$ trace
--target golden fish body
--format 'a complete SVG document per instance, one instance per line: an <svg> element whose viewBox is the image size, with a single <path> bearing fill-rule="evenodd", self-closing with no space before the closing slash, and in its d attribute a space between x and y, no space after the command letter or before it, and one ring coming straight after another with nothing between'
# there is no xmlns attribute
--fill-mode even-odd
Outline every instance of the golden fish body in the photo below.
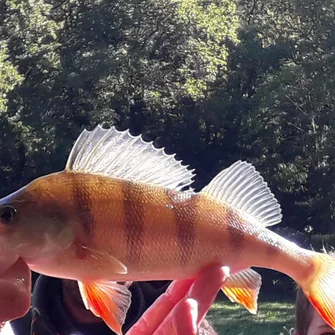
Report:
<svg viewBox="0 0 335 335"><path fill-rule="evenodd" d="M138 184L101 176L62 172L41 178L22 190L22 195L16 198L18 213L35 212L41 217L53 217L57 227L65 227L60 232L61 244L67 241L68 247L50 256L38 251L39 257L35 256L32 262L29 257L22 257L35 271L48 275L79 280L95 279L100 280L134 281L145 280L169 280L194 277L205 266L212 263L225 264L234 272L252 266L258 266L300 274L306 267L309 255L304 253L294 244L284 239L261 226L256 227L250 224L233 209L202 194L182 193L153 186ZM109 261L109 257L115 258L127 267L127 274L115 273ZM86 246L81 250L80 245Z"/></svg>
<svg viewBox="0 0 335 335"><path fill-rule="evenodd" d="M119 132L114 129L106 130L99 127L92 132L83 132L73 148L64 171L39 178L20 190L0 200L0 242L4 253L12 255L10 262L21 256L33 271L51 276L76 280L86 307L99 316L117 333L121 335L121 327L131 300L130 292L116 281L170 280L195 277L204 267L214 263L229 267L231 275L221 290L233 301L241 303L253 314L257 309L257 298L261 282L261 276L249 267L264 267L281 271L296 280L317 310L331 326L335 328L335 295L331 286L335 279L335 260L329 256L305 250L272 232L267 227L279 223L281 219L280 207L261 176L250 164L238 162L220 173L199 193L183 189L190 184L193 173L162 151L125 132Z"/></svg>

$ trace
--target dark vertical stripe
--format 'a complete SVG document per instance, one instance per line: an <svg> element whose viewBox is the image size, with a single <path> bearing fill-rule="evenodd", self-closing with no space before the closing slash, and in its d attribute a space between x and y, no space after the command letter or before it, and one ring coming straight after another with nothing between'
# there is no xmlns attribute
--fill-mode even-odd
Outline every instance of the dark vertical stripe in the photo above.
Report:
<svg viewBox="0 0 335 335"><path fill-rule="evenodd" d="M95 218L92 209L92 201L90 195L89 185L84 185L83 180L80 181L81 176L73 174L72 181L72 187L73 199L75 207L75 216L80 218L82 224L86 235L91 240L93 239Z"/></svg>
<svg viewBox="0 0 335 335"><path fill-rule="evenodd" d="M237 256L243 249L243 247L245 243L245 234L243 230L242 225L245 225L245 223L240 221L240 220L235 213L228 209L226 213L226 220L228 229L230 244L234 249L234 253L235 251Z"/></svg>
<svg viewBox="0 0 335 335"><path fill-rule="evenodd" d="M40 204L43 204L41 209L44 213L46 215L55 221L57 221L59 225L59 230L60 230L69 223L70 219L72 213L69 213L69 206L64 206L63 199L59 199L59 201L53 201L48 195L49 190L54 186L52 179L48 181L48 178L39 180L39 186L34 189L34 196L27 192L25 195L28 201L36 202L36 198L40 200ZM59 175L55 175L56 177L56 185L63 185L63 181L62 178L59 178ZM66 191L63 192L66 194Z"/></svg>
<svg viewBox="0 0 335 335"><path fill-rule="evenodd" d="M140 186L136 185L136 186L130 182L125 182L122 187L124 204L125 220L125 231L128 254L128 261L132 264L137 264L141 261L144 242L144 211L145 209L142 201L144 197L144 193Z"/></svg>
<svg viewBox="0 0 335 335"><path fill-rule="evenodd" d="M186 266L190 261L193 253L196 236L197 205L199 197L198 195L194 195L191 197L186 196L183 200L183 195L177 192L171 191L167 191L167 194L171 202L175 215L175 222L177 231L177 235L178 243L180 251L180 257L181 265Z"/></svg>

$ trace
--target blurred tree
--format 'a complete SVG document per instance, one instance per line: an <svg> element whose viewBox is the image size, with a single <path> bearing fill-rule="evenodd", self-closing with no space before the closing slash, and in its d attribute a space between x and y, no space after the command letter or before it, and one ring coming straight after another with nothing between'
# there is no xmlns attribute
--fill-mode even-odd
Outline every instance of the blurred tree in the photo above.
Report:
<svg viewBox="0 0 335 335"><path fill-rule="evenodd" d="M201 2L175 1L172 5L162 1L135 0L131 1L52 1L34 0L28 1L5 1L1 26L8 49L9 63L22 79L7 95L7 114L15 124L16 140L24 146L25 168L21 175L21 184L38 175L62 168L73 141L83 127L92 126L100 122L115 124L122 128L129 128L135 133L144 132L150 137L156 135L149 130L158 123L164 123L167 113L181 107L184 99L192 101L203 98L207 87L226 66L227 52L226 39L236 40L237 19L234 2L227 0L221 0L209 5ZM180 116L177 122L184 122Z"/></svg>

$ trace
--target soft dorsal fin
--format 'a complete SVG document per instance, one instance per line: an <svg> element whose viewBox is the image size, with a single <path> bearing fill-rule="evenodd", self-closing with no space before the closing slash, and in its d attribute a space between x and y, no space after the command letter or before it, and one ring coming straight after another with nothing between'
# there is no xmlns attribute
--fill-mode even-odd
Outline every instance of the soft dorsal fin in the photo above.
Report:
<svg viewBox="0 0 335 335"><path fill-rule="evenodd" d="M158 149L153 146L152 142L144 142L141 136L133 136L127 131L118 131L113 127L109 129L104 129L99 125L92 131L84 130L78 138L71 151L66 166L66 170L76 172L97 174L138 182L146 183L180 191L193 182L194 173L174 158L175 155L167 155L163 149Z"/></svg>
<svg viewBox="0 0 335 335"><path fill-rule="evenodd" d="M264 226L269 226L274 225L280 222L282 218L281 209L279 204L265 182L261 175L255 169L252 165L246 162L238 161L217 175L201 192L206 194L237 209L238 210L252 217Z"/></svg>

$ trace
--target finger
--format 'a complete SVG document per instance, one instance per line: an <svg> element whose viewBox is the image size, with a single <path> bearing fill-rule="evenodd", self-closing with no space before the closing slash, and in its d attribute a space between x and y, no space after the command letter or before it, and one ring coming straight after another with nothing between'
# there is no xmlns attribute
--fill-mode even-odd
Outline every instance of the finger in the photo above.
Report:
<svg viewBox="0 0 335 335"><path fill-rule="evenodd" d="M5 256L1 255L0 258L0 278L2 277L5 272L9 269L17 262L19 257L17 255L13 254L11 255L7 255Z"/></svg>
<svg viewBox="0 0 335 335"><path fill-rule="evenodd" d="M20 259L11 267L11 268L4 272L0 279L0 322L12 320L21 317L27 313L29 309L30 305L31 297L31 274L29 269L27 265Z"/></svg>
<svg viewBox="0 0 335 335"><path fill-rule="evenodd" d="M183 300L182 300L172 313L173 315L173 327L176 335L194 335L198 334L198 327L197 323L198 317L198 302L193 299L188 298ZM185 315L185 318L183 319L180 318L180 315Z"/></svg>
<svg viewBox="0 0 335 335"><path fill-rule="evenodd" d="M229 276L229 268L215 265L211 265L200 272L198 277L187 295L188 297L197 301L199 306L198 311L198 325L201 323L215 299L217 294L224 282Z"/></svg>
<svg viewBox="0 0 335 335"><path fill-rule="evenodd" d="M197 335L198 333L197 318L198 320L198 304L195 300L187 298L180 301L170 313L168 316L157 329L154 335Z"/></svg>
<svg viewBox="0 0 335 335"><path fill-rule="evenodd" d="M188 279L184 280L173 281L164 294L159 297L155 302L142 316L138 321L127 333L127 335L135 335L139 334L144 335L152 335L157 328L162 322L178 302L183 299L193 283L195 279Z"/></svg>

